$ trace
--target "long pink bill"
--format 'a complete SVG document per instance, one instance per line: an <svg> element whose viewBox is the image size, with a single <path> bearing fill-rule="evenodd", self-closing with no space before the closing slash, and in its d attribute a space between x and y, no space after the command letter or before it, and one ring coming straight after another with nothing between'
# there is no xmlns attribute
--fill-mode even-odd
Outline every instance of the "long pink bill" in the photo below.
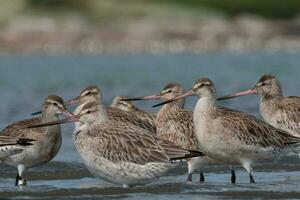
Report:
<svg viewBox="0 0 300 200"><path fill-rule="evenodd" d="M224 100L234 98L241 96L253 94L257 94L257 92L255 88L253 89L251 89L239 92L232 94L217 98L217 100Z"/></svg>
<svg viewBox="0 0 300 200"><path fill-rule="evenodd" d="M69 100L68 99L65 103L65 106L77 105L79 103L80 97L81 96L78 96L73 98Z"/></svg>
<svg viewBox="0 0 300 200"><path fill-rule="evenodd" d="M152 107L156 107L169 103L173 102L186 97L195 95L194 91L192 89L183 94L174 98L167 100L158 104L153 105Z"/></svg>
<svg viewBox="0 0 300 200"><path fill-rule="evenodd" d="M67 109L65 108L62 113L65 117L74 117L75 115Z"/></svg>

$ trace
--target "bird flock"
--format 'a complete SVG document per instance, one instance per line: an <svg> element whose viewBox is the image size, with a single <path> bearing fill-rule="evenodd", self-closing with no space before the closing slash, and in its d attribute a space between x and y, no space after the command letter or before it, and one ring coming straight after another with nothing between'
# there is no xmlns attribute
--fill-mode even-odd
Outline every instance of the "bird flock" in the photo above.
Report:
<svg viewBox="0 0 300 200"><path fill-rule="evenodd" d="M169 83L161 90L154 94L141 97L129 98L120 96L116 97L110 106L105 106L102 101L102 91L96 86L90 86L86 88L76 97L67 101L56 95L50 95L44 101L41 111L34 113L37 117L16 122L3 129L0 134L0 162L18 168L15 185L20 187L28 185L23 174L26 169L43 165L51 161L59 151L62 143L61 124L73 122L75 126L73 134L73 140L77 151L85 165L92 175L124 187L129 187L151 183L167 173L171 169L177 166L182 161L186 162L188 171L186 181L193 181L193 173L198 170L200 183L205 181L204 171L207 166L212 163L219 163L227 166L231 174L231 184L236 183L235 166L239 165L243 167L249 175L250 183L255 183L253 171L253 165L258 162L276 159L291 152L299 154L300 150L300 96L284 97L280 83L277 77L273 75L263 75L251 89L218 98L214 84L210 79L206 78L197 79L190 90L185 91L179 83ZM263 121L250 114L234 110L218 105L218 101L256 93L260 98L259 108ZM162 101L152 107L162 106L157 113L147 112L134 106L131 102L140 100L158 100ZM184 108L185 98L190 96L196 96L198 100L193 111ZM71 113L67 108L72 105L77 105L76 109Z"/></svg>

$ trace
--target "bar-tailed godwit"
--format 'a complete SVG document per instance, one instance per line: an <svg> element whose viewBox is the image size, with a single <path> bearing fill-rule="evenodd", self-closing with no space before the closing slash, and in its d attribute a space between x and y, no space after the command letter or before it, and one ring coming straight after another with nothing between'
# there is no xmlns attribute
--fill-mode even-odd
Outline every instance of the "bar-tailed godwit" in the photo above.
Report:
<svg viewBox="0 0 300 200"><path fill-rule="evenodd" d="M70 114L65 109L63 99L57 96L51 95L46 98L43 104L42 109L42 116L39 118L35 118L24 120L11 124L1 131L0 136L7 136L15 138L17 140L20 138L27 138L33 140L31 145L26 148L20 153L16 155L9 156L1 160L3 163L14 166L18 168L18 173L16 179L16 186L26 186L26 180L22 176L24 171L28 168L39 166L45 164L51 160L58 152L60 148L62 140L61 136L60 125L50 127L42 128L28 129L27 126L54 121L54 120L58 120L58 115L63 113Z"/></svg>
<svg viewBox="0 0 300 200"><path fill-rule="evenodd" d="M202 156L203 154L197 151L191 151L181 148L170 142L160 139L146 130L127 122L117 122L109 119L108 113L105 107L96 102L89 102L83 106L79 114L75 116L67 118L63 120L43 124L31 127L37 127L53 125L74 121L82 123L75 130L73 134L74 143L82 159L89 170L94 176L102 178L106 180L126 187L140 185L150 183L166 173L170 169L177 165L171 162L173 160L190 158L196 156Z"/></svg>
<svg viewBox="0 0 300 200"><path fill-rule="evenodd" d="M184 110L184 99L183 99L164 105L157 114L156 122L157 130L157 135L161 138L173 142L181 147L189 149L199 150L199 145L195 135L193 117L193 112L189 110ZM184 88L180 85L176 83L169 83L158 93L153 95L134 98L124 99L122 100L128 102L126 101L146 100L155 99L168 100L180 95L184 94ZM192 182L192 175L195 169L200 168L200 181L202 182L205 180L202 167L213 161L206 156L202 157L192 158L187 161L188 167L188 176L187 180ZM232 172L232 183L235 183L235 174L233 169Z"/></svg>
<svg viewBox="0 0 300 200"><path fill-rule="evenodd" d="M240 164L246 169L249 174L250 179L250 183L255 183L252 173L252 164L265 159L271 159L281 153L289 151L298 146L300 142L300 138L293 136L284 130L278 129L264 122L257 119L253 116L246 113L233 110L223 107L217 106L216 91L213 82L207 78L202 78L195 81L191 89L184 94L159 104L157 106L172 102L188 96L196 95L199 98L195 107L193 119L195 125L196 135L200 146L207 155L213 159L222 163L232 165Z"/></svg>

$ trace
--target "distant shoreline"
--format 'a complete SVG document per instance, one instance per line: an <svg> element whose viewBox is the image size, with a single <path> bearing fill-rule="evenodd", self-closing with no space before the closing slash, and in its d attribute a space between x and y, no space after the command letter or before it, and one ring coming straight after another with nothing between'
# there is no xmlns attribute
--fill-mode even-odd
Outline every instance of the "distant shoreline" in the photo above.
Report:
<svg viewBox="0 0 300 200"><path fill-rule="evenodd" d="M63 28L50 18L43 18L38 20L29 18L14 22L0 30L0 53L19 53L32 54L36 53L55 54L61 54L78 53L82 54L117 53L154 53L199 52L224 51L231 51L236 52L259 50L271 51L292 50L300 50L300 20L281 22L272 22L249 16L241 16L233 20L211 19L196 24L181 22L176 28L174 21L172 26L167 27L159 24L154 26L151 20L130 23L125 27L121 25L113 27L106 25L95 27L81 23L75 20L66 23L65 25L72 26ZM48 23L48 27L44 25Z"/></svg>
<svg viewBox="0 0 300 200"><path fill-rule="evenodd" d="M217 10L212 10L208 8L194 7L190 4L172 3L168 0L161 4L157 1L75 1L62 1L64 6L56 5L51 6L50 1L33 0L29 1L7 1L0 9L0 53L37 54L52 54L56 55L65 54L124 54L149 53L154 54L165 53L192 52L196 53L221 51L240 52L256 51L261 50L269 52L286 51L300 51L300 15L296 15L297 11L294 10L295 16L288 18L264 18L260 16L242 13L232 16L227 15ZM274 12L278 9L277 3ZM272 8L265 7L266 11ZM289 6L295 5L290 2ZM282 10L291 9L287 7ZM251 6L259 6L254 4Z"/></svg>

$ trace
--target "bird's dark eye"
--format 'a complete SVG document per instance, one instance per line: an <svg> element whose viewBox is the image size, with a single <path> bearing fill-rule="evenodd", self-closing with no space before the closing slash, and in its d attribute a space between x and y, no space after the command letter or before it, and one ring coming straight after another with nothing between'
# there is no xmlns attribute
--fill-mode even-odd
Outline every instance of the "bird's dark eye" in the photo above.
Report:
<svg viewBox="0 0 300 200"><path fill-rule="evenodd" d="M90 114L92 112L89 110L85 113Z"/></svg>
<svg viewBox="0 0 300 200"><path fill-rule="evenodd" d="M58 106L58 104L57 103L53 103L53 105Z"/></svg>
<svg viewBox="0 0 300 200"><path fill-rule="evenodd" d="M92 92L87 92L86 95L90 95L91 93Z"/></svg>
<svg viewBox="0 0 300 200"><path fill-rule="evenodd" d="M170 93L173 91L171 90L166 91L169 93Z"/></svg>

